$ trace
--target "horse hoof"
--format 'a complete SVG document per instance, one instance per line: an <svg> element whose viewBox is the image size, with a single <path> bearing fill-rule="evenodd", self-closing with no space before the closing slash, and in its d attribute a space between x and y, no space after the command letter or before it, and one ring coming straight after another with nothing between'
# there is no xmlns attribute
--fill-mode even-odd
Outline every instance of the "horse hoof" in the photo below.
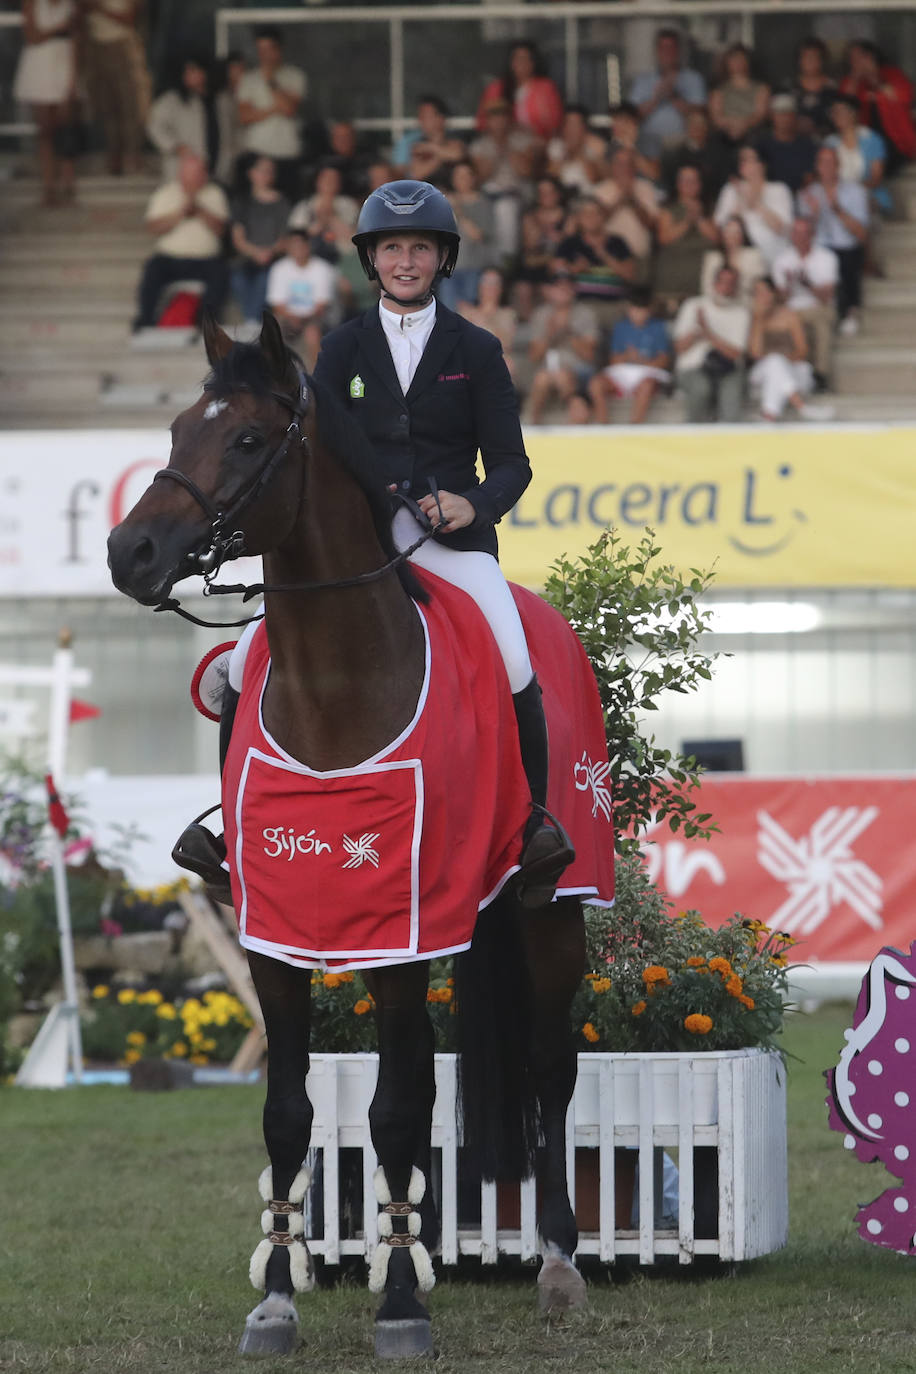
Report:
<svg viewBox="0 0 916 1374"><path fill-rule="evenodd" d="M251 1357L262 1357L291 1354L298 1342L298 1316L294 1305L289 1298L279 1294L270 1294L247 1317L244 1331L238 1347L238 1354Z"/></svg>
<svg viewBox="0 0 916 1374"><path fill-rule="evenodd" d="M398 1359L432 1357L433 1353L431 1321L419 1318L376 1321L375 1327L375 1356L381 1359Z"/></svg>
<svg viewBox="0 0 916 1374"><path fill-rule="evenodd" d="M586 1283L570 1259L558 1256L550 1256L543 1261L537 1280L539 1308L542 1313L553 1313L585 1306L587 1302Z"/></svg>

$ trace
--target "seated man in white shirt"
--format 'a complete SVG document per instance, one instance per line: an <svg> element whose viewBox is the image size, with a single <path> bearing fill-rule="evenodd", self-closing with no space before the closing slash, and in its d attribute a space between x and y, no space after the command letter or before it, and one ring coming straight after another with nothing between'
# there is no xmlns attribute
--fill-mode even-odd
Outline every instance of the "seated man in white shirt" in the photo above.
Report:
<svg viewBox="0 0 916 1374"><path fill-rule="evenodd" d="M165 286L178 281L190 280L203 282L202 307L219 316L228 286L228 265L223 256L223 235L229 216L229 206L223 190L209 179L205 161L191 151L180 156L177 178L160 186L150 199L145 218L147 230L156 237L155 252L145 263L138 291L138 311L134 324L135 331L155 324L159 298Z"/></svg>
<svg viewBox="0 0 916 1374"><path fill-rule="evenodd" d="M745 390L745 357L751 322L750 312L738 299L738 273L726 264L716 273L711 294L689 298L681 306L671 330L677 359L675 368L677 384L686 397L688 422L702 423L712 418L710 411L715 409L715 418L726 423L740 422Z"/></svg>
<svg viewBox="0 0 916 1374"><path fill-rule="evenodd" d="M784 296L786 305L798 314L811 338L812 358L816 379L821 385L826 385L831 370L833 335L836 318L836 296L839 273L837 256L832 250L814 242L814 223L807 218L795 218L791 233L791 246L778 255L772 266L772 278Z"/></svg>
<svg viewBox="0 0 916 1374"><path fill-rule="evenodd" d="M287 341L301 349L308 371L314 367L323 334L334 321L327 318L337 299L338 271L326 261L313 255L308 231L294 228L288 235L287 254L271 267L267 283L267 303L279 320Z"/></svg>

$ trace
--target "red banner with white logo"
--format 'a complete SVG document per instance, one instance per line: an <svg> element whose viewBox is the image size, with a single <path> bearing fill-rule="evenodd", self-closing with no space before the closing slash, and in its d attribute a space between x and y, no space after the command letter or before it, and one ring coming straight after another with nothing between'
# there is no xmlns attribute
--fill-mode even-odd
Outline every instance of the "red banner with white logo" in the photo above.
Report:
<svg viewBox="0 0 916 1374"><path fill-rule="evenodd" d="M916 810L916 777L856 777L755 779L706 775L702 781L699 810L710 811L720 830L709 842L687 841L658 824L648 832L645 851L651 877L669 894L678 910L695 908L714 926L737 912L792 935L799 943L792 956L798 961L870 961L882 946L892 945L907 950L916 936L916 846L912 840Z"/></svg>

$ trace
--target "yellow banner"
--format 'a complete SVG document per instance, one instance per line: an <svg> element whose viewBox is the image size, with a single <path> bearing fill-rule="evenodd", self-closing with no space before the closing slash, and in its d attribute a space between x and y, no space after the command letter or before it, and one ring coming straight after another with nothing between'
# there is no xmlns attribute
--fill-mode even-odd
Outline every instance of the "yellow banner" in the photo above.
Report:
<svg viewBox="0 0 916 1374"><path fill-rule="evenodd" d="M646 525L655 530L665 560L680 570L714 568L716 588L791 587L916 586L916 561L913 550L916 527L916 429L872 426L812 431L789 425L764 429L699 427L673 430L600 429L528 431L525 437L534 477L519 503L498 527L501 562L508 578L532 587L541 587L554 559L581 554L607 525L614 526L635 544Z"/></svg>

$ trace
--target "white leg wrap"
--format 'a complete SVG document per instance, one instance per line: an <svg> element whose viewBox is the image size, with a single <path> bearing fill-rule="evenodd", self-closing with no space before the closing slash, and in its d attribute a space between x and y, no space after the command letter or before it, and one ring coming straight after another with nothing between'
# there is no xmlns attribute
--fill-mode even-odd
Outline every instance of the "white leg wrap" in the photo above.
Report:
<svg viewBox="0 0 916 1374"><path fill-rule="evenodd" d="M253 1287L260 1291L266 1289L266 1274L268 1261L275 1248L285 1248L289 1256L290 1279L296 1292L311 1291L315 1282L309 1255L304 1239L304 1220L301 1207L311 1182L311 1171L305 1167L300 1168L289 1189L286 1201L299 1210L272 1209L270 1205L273 1201L272 1170L269 1164L260 1175L258 1185L260 1196L268 1205L261 1213L261 1226L266 1238L258 1243L249 1263L249 1277ZM285 1233L276 1229L276 1220L281 1217L286 1219L287 1227ZM283 1241L271 1239L279 1235L284 1237ZM294 1238L286 1242L285 1236Z"/></svg>
<svg viewBox="0 0 916 1374"><path fill-rule="evenodd" d="M370 1264L368 1284L370 1292L381 1293L385 1288L392 1249L405 1237L394 1232L392 1214L384 1210L378 1217L379 1242ZM408 1248L414 1265L419 1291L429 1292L435 1286L435 1275L428 1251L420 1240L421 1218L418 1211L412 1210L406 1214L408 1244L403 1248ZM417 1209L425 1194L426 1180L422 1171L413 1166L409 1184L407 1201L412 1209ZM394 1204L383 1167L379 1166L374 1173L374 1189L379 1205L386 1208Z"/></svg>

